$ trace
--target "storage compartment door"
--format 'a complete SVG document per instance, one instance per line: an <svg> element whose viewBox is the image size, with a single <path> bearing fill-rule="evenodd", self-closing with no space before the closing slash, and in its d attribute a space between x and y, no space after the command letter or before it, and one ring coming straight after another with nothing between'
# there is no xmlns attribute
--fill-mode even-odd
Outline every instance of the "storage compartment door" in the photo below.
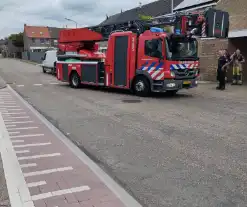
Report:
<svg viewBox="0 0 247 207"><path fill-rule="evenodd" d="M114 58L114 85L117 86L123 87L127 86L127 78L128 60L127 56L128 50L128 36L116 36L115 39Z"/></svg>

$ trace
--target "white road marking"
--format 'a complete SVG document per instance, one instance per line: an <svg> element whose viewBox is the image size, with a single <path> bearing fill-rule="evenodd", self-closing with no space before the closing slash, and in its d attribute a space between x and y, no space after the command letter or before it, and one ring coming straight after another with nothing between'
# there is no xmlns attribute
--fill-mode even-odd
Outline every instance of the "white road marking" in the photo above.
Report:
<svg viewBox="0 0 247 207"><path fill-rule="evenodd" d="M5 125L7 128L10 127L16 127L16 125L11 125L5 124ZM10 129L8 129L8 130L9 130Z"/></svg>
<svg viewBox="0 0 247 207"><path fill-rule="evenodd" d="M44 134L28 134L26 135L19 135L9 137L11 138L20 138L29 137L33 137L44 136Z"/></svg>
<svg viewBox="0 0 247 207"><path fill-rule="evenodd" d="M22 168L35 167L38 165L35 163L29 163L27 164L21 164L20 167Z"/></svg>
<svg viewBox="0 0 247 207"><path fill-rule="evenodd" d="M9 118L16 119L22 119L31 118L28 116L23 116L21 117L11 117ZM12 121L14 120L9 120ZM5 121L7 121L6 119Z"/></svg>
<svg viewBox="0 0 247 207"><path fill-rule="evenodd" d="M4 169L4 173L6 181L10 202L12 207L22 207L27 205L22 205L26 202L28 202L29 207L34 207L34 205L31 199L31 196L25 180L14 150L6 128L3 120L1 114L0 115L0 151L2 159Z"/></svg>
<svg viewBox="0 0 247 207"><path fill-rule="evenodd" d="M23 140L12 140L12 143L23 143L25 141Z"/></svg>
<svg viewBox="0 0 247 207"><path fill-rule="evenodd" d="M55 127L42 115L36 110L26 101L15 91L8 85L9 86L7 86L11 93L13 93L32 113L35 114L38 119L56 135L59 140L65 144L65 146L69 148L73 153L78 158L89 167L96 176L100 178L100 179L111 191L115 193L120 200L126 205L124 206L130 206L141 207L141 205L128 193L108 175L93 161L81 150L73 143L60 131Z"/></svg>
<svg viewBox="0 0 247 207"><path fill-rule="evenodd" d="M7 113L9 111L5 110L0 110L1 113Z"/></svg>
<svg viewBox="0 0 247 207"><path fill-rule="evenodd" d="M52 157L61 156L61 154L59 153L54 153L50 154L46 154L40 155L29 156L19 157L16 159L21 160L29 160L36 159L45 158ZM22 140L16 140L19 141L24 141Z"/></svg>
<svg viewBox="0 0 247 207"><path fill-rule="evenodd" d="M4 109L8 111L6 112L11 111L22 111L24 109ZM1 110L1 109L0 108L0 110Z"/></svg>
<svg viewBox="0 0 247 207"><path fill-rule="evenodd" d="M20 148L31 147L36 147L50 145L51 143L52 142L48 142L46 143L35 143L31 144L19 145L15 145L12 147L16 148Z"/></svg>
<svg viewBox="0 0 247 207"><path fill-rule="evenodd" d="M14 102L15 100L11 98L0 98L0 101L5 102Z"/></svg>
<svg viewBox="0 0 247 207"><path fill-rule="evenodd" d="M46 193L35 195L31 197L33 201L35 201L47 198L58 196L69 194L75 193L78 192L86 191L90 190L90 187L88 186L79 186L81 187L76 187L68 189L60 190Z"/></svg>
<svg viewBox="0 0 247 207"><path fill-rule="evenodd" d="M26 112L3 112L2 115L6 115L4 116L9 115L15 115L26 114Z"/></svg>
<svg viewBox="0 0 247 207"><path fill-rule="evenodd" d="M2 117L10 117L10 115L7 115L2 113Z"/></svg>
<svg viewBox="0 0 247 207"><path fill-rule="evenodd" d="M29 123L33 123L33 121L22 121L18 122L12 121L14 122L9 122L5 124L16 124Z"/></svg>
<svg viewBox="0 0 247 207"><path fill-rule="evenodd" d="M47 184L46 181L41 181L37 182L27 183L27 185L29 188L34 187L45 185Z"/></svg>
<svg viewBox="0 0 247 207"><path fill-rule="evenodd" d="M2 108L8 109L6 108L20 108L20 106L16 106L18 105L14 106L0 106L0 110Z"/></svg>
<svg viewBox="0 0 247 207"><path fill-rule="evenodd" d="M0 102L0 104L4 104L5 106L5 104L16 105L16 102L12 101L3 101L5 102Z"/></svg>
<svg viewBox="0 0 247 207"><path fill-rule="evenodd" d="M21 132L16 131L18 132L9 132L8 131L9 135L15 134L19 134Z"/></svg>
<svg viewBox="0 0 247 207"><path fill-rule="evenodd" d="M66 167L53 169L49 169L41 171L36 171L27 173L23 173L24 177L27 177L41 175L49 174L53 173L66 171L73 170L73 167L69 166L71 167Z"/></svg>
<svg viewBox="0 0 247 207"><path fill-rule="evenodd" d="M55 85L60 84L58 83L50 83L48 84Z"/></svg>
<svg viewBox="0 0 247 207"><path fill-rule="evenodd" d="M16 155L17 154L29 153L31 151L27 150L21 150L19 151L15 151Z"/></svg>
<svg viewBox="0 0 247 207"><path fill-rule="evenodd" d="M12 128L8 129L8 131L13 130L25 130L32 129L36 129L39 127L21 127L19 128Z"/></svg>
<svg viewBox="0 0 247 207"><path fill-rule="evenodd" d="M32 84L35 86L42 86L44 84Z"/></svg>
<svg viewBox="0 0 247 207"><path fill-rule="evenodd" d="M24 85L17 85L17 87L24 87Z"/></svg>

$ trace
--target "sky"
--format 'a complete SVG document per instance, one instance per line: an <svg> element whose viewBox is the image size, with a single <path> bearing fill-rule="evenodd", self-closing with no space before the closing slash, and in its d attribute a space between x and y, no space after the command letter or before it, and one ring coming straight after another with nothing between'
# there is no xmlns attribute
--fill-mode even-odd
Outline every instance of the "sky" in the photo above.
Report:
<svg viewBox="0 0 247 207"><path fill-rule="evenodd" d="M106 19L106 14L110 16L111 15L120 12L122 8L123 11L138 6L140 1L143 4L149 3L155 0L119 0L121 1L113 0L0 0L0 39L8 36L13 33L23 32L24 23L25 24L33 26L42 26L65 27L75 27L75 23L65 20L65 18L73 19L77 22L79 27L90 26L98 24Z"/></svg>

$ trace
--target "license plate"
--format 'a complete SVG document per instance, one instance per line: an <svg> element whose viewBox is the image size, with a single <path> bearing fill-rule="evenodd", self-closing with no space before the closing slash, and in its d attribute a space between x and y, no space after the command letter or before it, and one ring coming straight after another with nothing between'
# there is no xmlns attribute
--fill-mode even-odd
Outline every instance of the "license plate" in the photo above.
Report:
<svg viewBox="0 0 247 207"><path fill-rule="evenodd" d="M183 84L187 85L191 84L191 81L184 81Z"/></svg>

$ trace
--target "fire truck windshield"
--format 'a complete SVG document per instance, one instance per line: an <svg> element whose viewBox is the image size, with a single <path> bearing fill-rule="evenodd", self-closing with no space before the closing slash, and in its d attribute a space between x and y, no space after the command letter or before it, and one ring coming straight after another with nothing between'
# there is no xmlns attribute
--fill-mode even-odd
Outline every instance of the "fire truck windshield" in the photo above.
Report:
<svg viewBox="0 0 247 207"><path fill-rule="evenodd" d="M171 40L166 39L166 43L167 59L174 60L198 60L198 55L197 51L198 49L197 40L192 38L191 39L185 38L177 38L175 39L169 39Z"/></svg>

